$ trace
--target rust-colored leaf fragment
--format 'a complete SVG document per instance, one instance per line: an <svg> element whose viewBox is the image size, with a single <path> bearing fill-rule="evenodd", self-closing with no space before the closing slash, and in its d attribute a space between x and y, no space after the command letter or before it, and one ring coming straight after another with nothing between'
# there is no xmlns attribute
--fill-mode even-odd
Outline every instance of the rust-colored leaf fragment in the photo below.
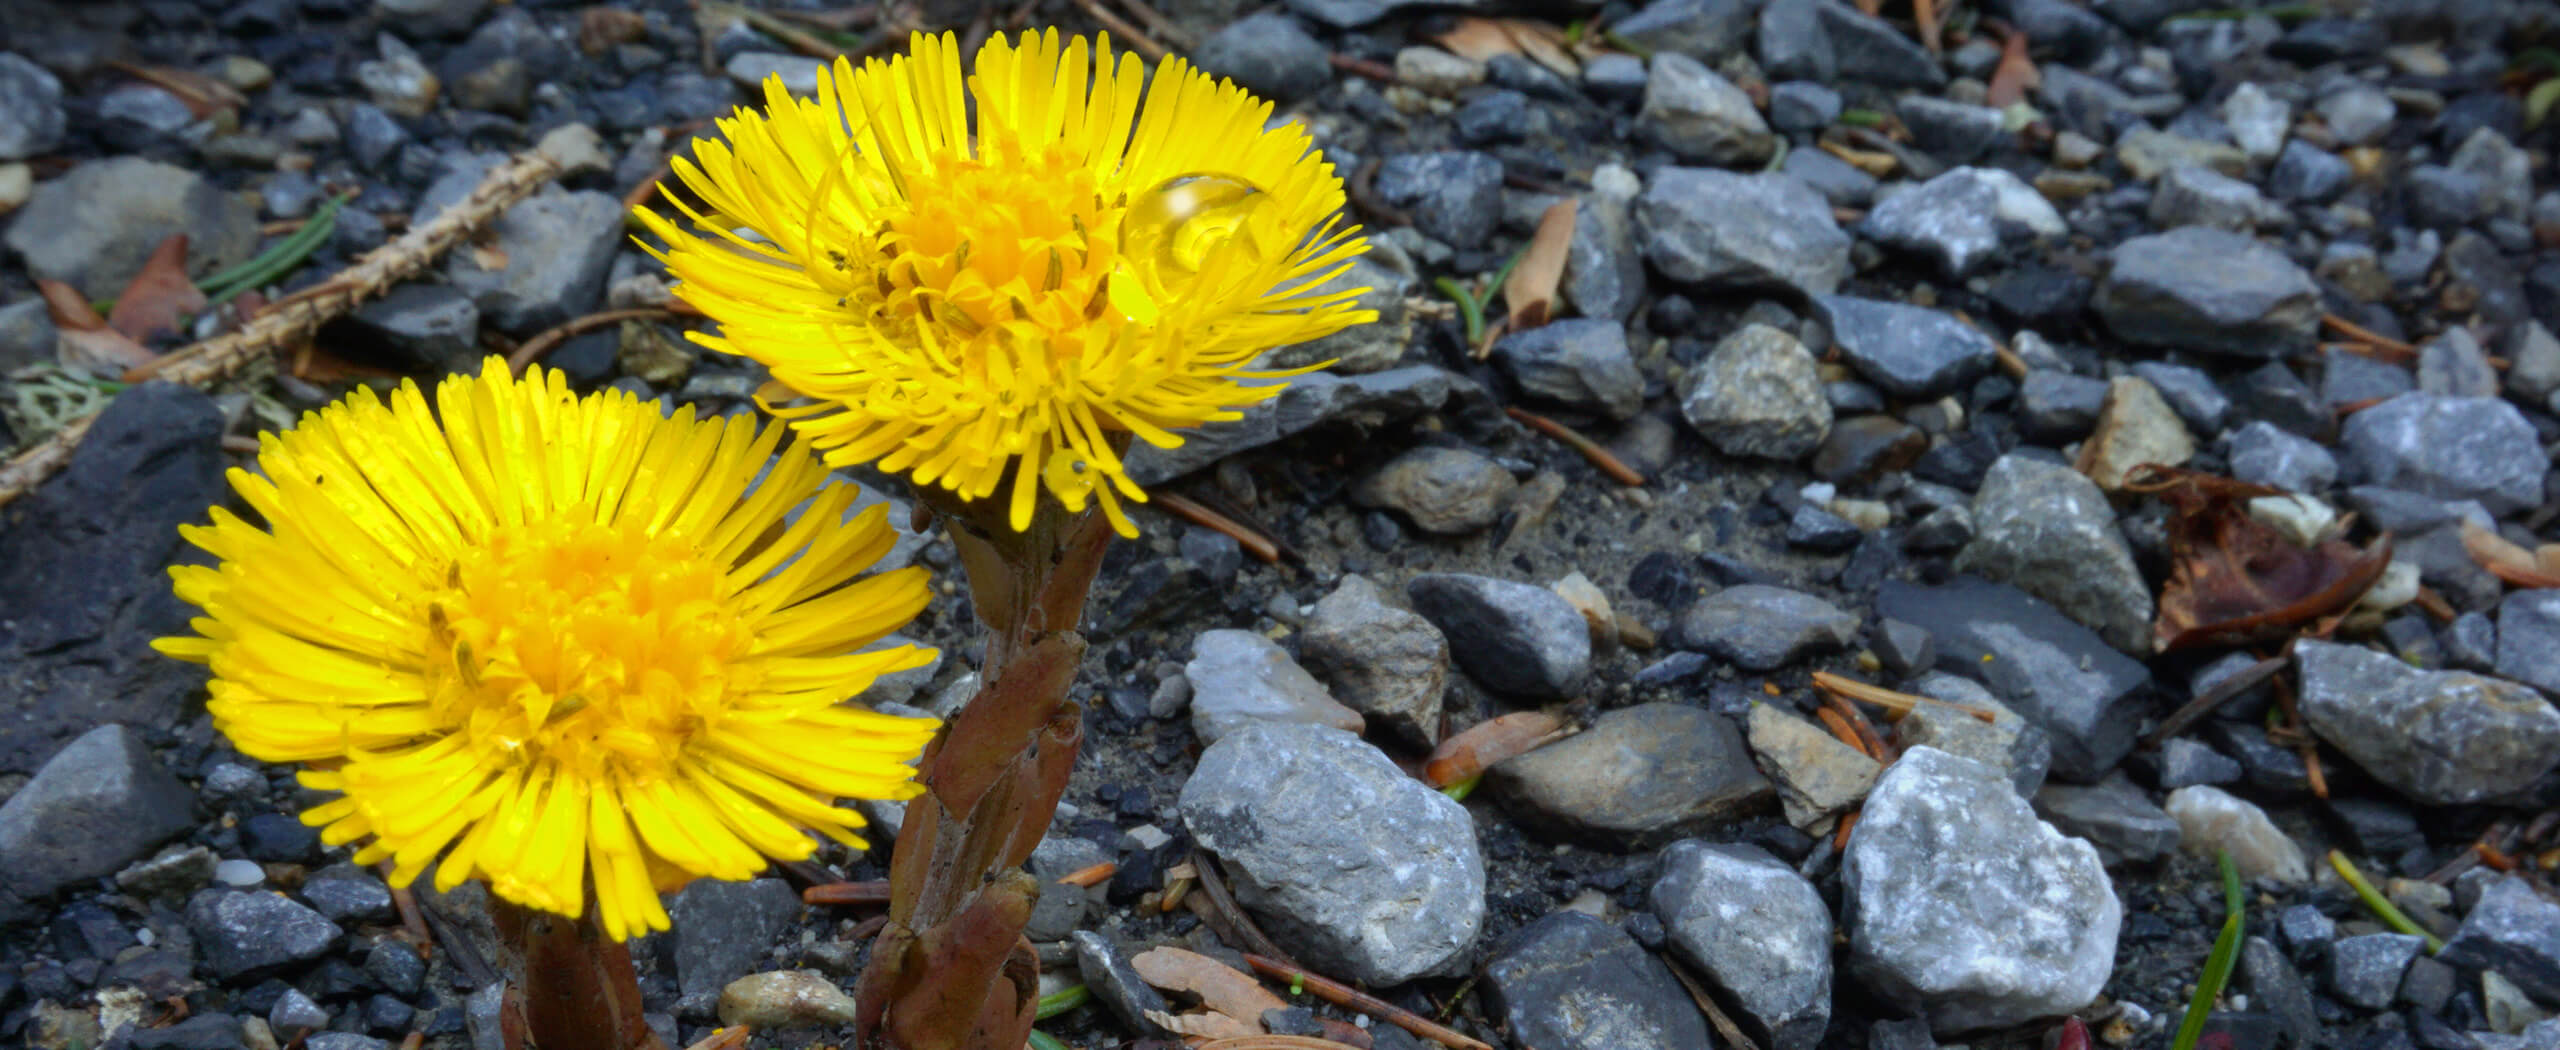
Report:
<svg viewBox="0 0 2560 1050"><path fill-rule="evenodd" d="M2461 540L2466 553L2491 574L2511 585L2527 588L2545 588L2560 587L2560 569L2547 554L2553 549L2549 544L2537 551L2529 551L2475 522L2466 520L2462 525Z"/></svg>
<svg viewBox="0 0 2560 1050"><path fill-rule="evenodd" d="M153 353L112 327L74 287L58 281L41 279L36 282L58 332L58 357L68 368L113 376L156 359Z"/></svg>
<svg viewBox="0 0 2560 1050"><path fill-rule="evenodd" d="M2387 534L2360 549L2340 538L2350 519L2343 519L2309 547L2298 545L2247 513L2249 500L2283 494L2277 490L2200 472L2147 465L2129 473L2125 490L2157 495L2173 509L2168 531L2173 566L2160 598L2154 634L2161 652L2204 645L2234 645L2284 637L2306 627L2325 632L2322 620L2346 612L2374 584L2391 561L2392 545Z"/></svg>
<svg viewBox="0 0 2560 1050"><path fill-rule="evenodd" d="M1985 100L1987 105L2003 109L2024 100L2028 91L2040 85L2040 71L2028 53L2030 40L2024 32L2013 28L2008 30L2003 41L2002 55L1989 81Z"/></svg>
<svg viewBox="0 0 2560 1050"><path fill-rule="evenodd" d="M1158 947L1133 957L1129 962L1143 980L1159 989L1184 992L1197 996L1208 1009L1232 1018L1258 1020L1265 1010L1285 1008L1288 1004L1251 976L1209 957L1178 948Z"/></svg>
<svg viewBox="0 0 2560 1050"><path fill-rule="evenodd" d="M1567 199L1547 207L1521 259L1504 282L1503 293L1509 316L1509 329L1516 332L1541 326L1555 318L1555 301L1567 262L1577 222L1577 201Z"/></svg>
<svg viewBox="0 0 2560 1050"><path fill-rule="evenodd" d="M1261 1034L1258 1024L1247 1022L1216 1011L1205 1011L1175 1015L1160 1011L1149 1010L1145 1015L1149 1020L1178 1035L1223 1042L1227 1040L1248 1038Z"/></svg>
<svg viewBox="0 0 2560 1050"><path fill-rule="evenodd" d="M117 299L107 319L108 326L139 344L158 334L181 332L186 318L206 308L207 299L185 272L189 238L183 233L173 233L162 241Z"/></svg>
<svg viewBox="0 0 2560 1050"><path fill-rule="evenodd" d="M1443 788L1479 775L1500 762L1534 749L1561 736L1565 724L1559 717L1538 711L1521 711L1488 720L1444 739L1425 762L1423 780L1433 788Z"/></svg>
<svg viewBox="0 0 2560 1050"><path fill-rule="evenodd" d="M1942 52L1941 27L1941 14L1936 0L1913 0L1915 27L1924 46L1933 56Z"/></svg>

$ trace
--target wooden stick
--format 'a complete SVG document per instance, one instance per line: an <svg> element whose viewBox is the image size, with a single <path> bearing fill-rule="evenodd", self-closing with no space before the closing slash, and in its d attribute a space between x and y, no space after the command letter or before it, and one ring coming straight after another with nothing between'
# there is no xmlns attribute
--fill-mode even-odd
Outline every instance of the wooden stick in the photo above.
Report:
<svg viewBox="0 0 2560 1050"><path fill-rule="evenodd" d="M811 886L802 892L803 903L809 905L880 905L890 902L890 888L887 880L863 882L835 882Z"/></svg>
<svg viewBox="0 0 2560 1050"><path fill-rule="evenodd" d="M2337 314L2324 312L2321 318L2321 325L2350 340L2367 344L2392 353L2405 356L2415 355L2417 351L2411 344L2384 336L2358 325Z"/></svg>
<svg viewBox="0 0 2560 1050"><path fill-rule="evenodd" d="M1870 759L1879 757L1869 751L1857 732L1838 712L1826 705L1816 708L1814 712L1818 719L1840 741Z"/></svg>
<svg viewBox="0 0 2560 1050"><path fill-rule="evenodd" d="M1861 750L1880 763L1891 764L1896 758L1896 751L1882 739L1881 735L1859 710L1840 694L1820 690L1827 708L1834 710L1846 721L1862 743Z"/></svg>
<svg viewBox="0 0 2560 1050"><path fill-rule="evenodd" d="M1512 406L1504 409L1509 417L1566 444L1581 454L1611 479L1630 487L1643 486L1645 478L1603 447L1570 428L1549 418Z"/></svg>
<svg viewBox="0 0 2560 1050"><path fill-rule="evenodd" d="M1699 1008L1707 1017L1727 1044L1740 1050L1761 1050L1720 1007L1700 983L1688 973L1685 963L1668 962L1668 967Z"/></svg>
<svg viewBox="0 0 2560 1050"><path fill-rule="evenodd" d="M1925 704L1941 707L1964 713L1986 723L1997 723L1995 712L1969 705L1887 689L1830 672L1818 671L1812 674L1812 684L1820 690L1906 714L1916 705Z"/></svg>
<svg viewBox="0 0 2560 1050"><path fill-rule="evenodd" d="M1860 812L1851 812L1842 817L1831 841L1834 854L1845 851L1852 831L1860 816Z"/></svg>
<svg viewBox="0 0 2560 1050"><path fill-rule="evenodd" d="M1340 53L1334 53L1328 56L1330 64L1334 69L1381 83L1394 83L1397 78L1393 69L1383 63Z"/></svg>
<svg viewBox="0 0 2560 1050"><path fill-rule="evenodd" d="M1188 50L1196 48L1198 43L1196 38L1143 0L1120 0L1120 5L1159 37L1175 46Z"/></svg>
<svg viewBox="0 0 2560 1050"><path fill-rule="evenodd" d="M575 318L540 333L524 343L508 356L507 363L511 372L521 377L528 367L571 338L602 326L628 320L674 320L678 316L674 311L661 307L641 307L596 312Z"/></svg>
<svg viewBox="0 0 2560 1050"><path fill-rule="evenodd" d="M1223 533L1236 540L1246 551L1265 563L1276 564L1280 559L1280 551L1273 540L1225 515L1185 496L1176 493L1159 491L1150 495L1150 503L1191 523Z"/></svg>
<svg viewBox="0 0 2560 1050"><path fill-rule="evenodd" d="M1130 47L1151 61L1164 58L1169 50L1137 26L1104 7L1096 0L1074 0L1075 5L1112 33L1121 36Z"/></svg>
<svg viewBox="0 0 2560 1050"><path fill-rule="evenodd" d="M1255 953L1246 953L1245 958L1254 970L1269 979L1290 982L1341 1008L1357 1011L1384 1020L1417 1036L1459 1050L1495 1050L1491 1046L1407 1010L1295 965Z"/></svg>

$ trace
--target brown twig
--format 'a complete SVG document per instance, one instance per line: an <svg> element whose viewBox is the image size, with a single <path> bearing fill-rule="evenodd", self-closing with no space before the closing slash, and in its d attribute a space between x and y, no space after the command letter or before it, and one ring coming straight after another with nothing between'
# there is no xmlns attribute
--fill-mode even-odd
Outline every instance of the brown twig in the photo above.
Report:
<svg viewBox="0 0 2560 1050"><path fill-rule="evenodd" d="M1880 763L1891 765L1898 754L1883 738L1866 716L1843 695L1826 690L1819 690L1827 709L1834 710L1846 721L1861 743L1861 750Z"/></svg>
<svg viewBox="0 0 2560 1050"><path fill-rule="evenodd" d="M1392 68L1383 63L1346 54L1334 53L1328 56L1330 64L1334 69L1381 83L1395 83L1398 77Z"/></svg>
<svg viewBox="0 0 2560 1050"><path fill-rule="evenodd" d="M1410 226L1413 222L1407 213L1380 200L1375 194L1374 183L1383 161L1373 157L1362 162L1344 186L1346 197L1356 209L1368 215L1382 228Z"/></svg>
<svg viewBox="0 0 2560 1050"><path fill-rule="evenodd" d="M597 312L572 319L545 331L526 341L508 356L507 363L511 373L522 375L526 369L561 344L574 337L596 328L629 320L674 320L677 316L674 311L661 307L639 307Z"/></svg>
<svg viewBox="0 0 2560 1050"><path fill-rule="evenodd" d="M1914 706L1923 704L1940 707L1963 713L1985 723L1996 723L1997 715L1992 711L1960 703L1888 689L1827 671L1817 671L1812 676L1811 682L1818 690L1882 707L1900 714L1907 714Z"/></svg>
<svg viewBox="0 0 2560 1050"><path fill-rule="evenodd" d="M1613 480L1630 487L1643 486L1645 478L1606 449L1574 430L1554 420L1510 405L1505 410L1509 417L1566 444L1582 455Z"/></svg>
<svg viewBox="0 0 2560 1050"><path fill-rule="evenodd" d="M1852 812L1842 816L1831 840L1832 851L1836 854L1845 851L1854 828L1860 816L1860 812Z"/></svg>
<svg viewBox="0 0 2560 1050"><path fill-rule="evenodd" d="M399 1046L399 1050L420 1050L424 1043L425 1035L424 1030L413 1030L405 1036Z"/></svg>
<svg viewBox="0 0 2560 1050"><path fill-rule="evenodd" d="M1268 938L1238 904L1227 887L1214 859L1206 853L1195 851L1190 861L1196 872L1202 893L1192 904L1196 911L1204 906L1219 919L1217 923L1233 933L1247 951L1259 954L1294 967L1301 965Z"/></svg>
<svg viewBox="0 0 2560 1050"><path fill-rule="evenodd" d="M2234 697L2263 682L2280 670L2290 661L2291 643L2288 642L2284 650L2231 675L2168 716L2145 740L2145 746L2155 747L2177 735L2194 722Z"/></svg>
<svg viewBox="0 0 2560 1050"><path fill-rule="evenodd" d="M1196 48L1199 44L1196 38L1143 0L1119 0L1120 5L1159 37L1176 47L1188 50Z"/></svg>
<svg viewBox="0 0 2560 1050"><path fill-rule="evenodd" d="M1274 540L1186 496L1176 493L1160 491L1151 495L1151 504L1192 523L1228 535L1249 553L1265 563L1278 564L1282 554Z"/></svg>
<svg viewBox="0 0 2560 1050"><path fill-rule="evenodd" d="M1162 59L1169 53L1167 48L1139 27L1106 8L1096 0L1073 0L1076 6L1112 33L1121 37L1136 51L1151 61Z"/></svg>
<svg viewBox="0 0 2560 1050"><path fill-rule="evenodd" d="M1105 861L1072 872L1056 880L1060 884L1088 888L1097 885L1110 878L1116 873L1117 867L1115 862Z"/></svg>
<svg viewBox="0 0 2560 1050"><path fill-rule="evenodd" d="M884 905L890 901L890 885L886 880L861 882L834 882L811 886L802 892L803 904L812 906L829 905Z"/></svg>
<svg viewBox="0 0 2560 1050"><path fill-rule="evenodd" d="M1699 982L1687 972L1686 964L1672 963L1668 968L1722 1037L1727 1045L1743 1050L1759 1050L1759 1048L1721 1008Z"/></svg>
<svg viewBox="0 0 2560 1050"><path fill-rule="evenodd" d="M1267 979L1290 982L1341 1008L1356 1011L1389 1022L1419 1037L1459 1050L1494 1050L1491 1046L1414 1013L1293 964L1258 954L1246 953L1244 957L1253 969Z"/></svg>
<svg viewBox="0 0 2560 1050"><path fill-rule="evenodd" d="M1868 750L1853 726L1829 705L1815 708L1816 718L1842 743L1871 759L1879 757Z"/></svg>
<svg viewBox="0 0 2560 1050"><path fill-rule="evenodd" d="M396 913L415 950L423 957L434 939L411 888L407 886L393 886L390 890Z"/></svg>
<svg viewBox="0 0 2560 1050"><path fill-rule="evenodd" d="M2418 351L2411 344L2376 333L2352 322L2337 314L2324 312L2321 317L2322 325L2346 339L2366 344L2403 358L2414 357Z"/></svg>

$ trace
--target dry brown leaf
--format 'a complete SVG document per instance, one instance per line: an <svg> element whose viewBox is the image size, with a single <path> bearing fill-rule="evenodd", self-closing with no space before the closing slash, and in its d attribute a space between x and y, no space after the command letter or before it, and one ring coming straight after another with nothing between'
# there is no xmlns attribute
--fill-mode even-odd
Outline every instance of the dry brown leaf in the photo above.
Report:
<svg viewBox="0 0 2560 1050"><path fill-rule="evenodd" d="M2548 565L2545 554L2527 550L2473 521L2465 520L2461 530L2461 541L2466 552L2473 560L2502 581L2524 588L2545 588L2560 587L2560 566ZM2560 545L2545 545L2543 552L2560 549Z"/></svg>
<svg viewBox="0 0 2560 1050"><path fill-rule="evenodd" d="M2535 556L2537 568L2546 573L2560 574L2560 544L2543 544L2536 548Z"/></svg>
<svg viewBox="0 0 2560 1050"><path fill-rule="evenodd" d="M645 38L647 29L646 17L636 12L601 5L585 8L580 12L578 41L581 52L589 56L597 56L617 45L640 42Z"/></svg>
<svg viewBox="0 0 2560 1050"><path fill-rule="evenodd" d="M2298 546L2247 512L2249 500L2282 494L2277 490L2200 472L2147 465L2128 474L2125 490L2159 495L2173 509L2168 528L2173 569L2159 599L2154 639L2162 652L2201 645L2232 645L2287 636L2304 629L2322 634L2378 581L2391 560L2392 546L2387 533L2360 550L2337 536L2344 523L2311 547Z"/></svg>
<svg viewBox="0 0 2560 1050"><path fill-rule="evenodd" d="M1934 56L1942 51L1940 14L1935 0L1913 0L1915 24L1924 47Z"/></svg>
<svg viewBox="0 0 2560 1050"><path fill-rule="evenodd" d="M1829 139L1817 141L1817 146L1871 176L1881 178L1892 174L1898 167L1901 161L1890 153L1858 149Z"/></svg>
<svg viewBox="0 0 2560 1050"><path fill-rule="evenodd" d="M1855 6L1864 14L1870 17L1878 17L1882 9L1882 0L1855 0Z"/></svg>
<svg viewBox="0 0 2560 1050"><path fill-rule="evenodd" d="M1260 1027L1214 1011L1174 1015L1161 1011L1149 1010L1144 1013L1148 1019L1176 1034L1213 1040L1244 1038L1262 1034Z"/></svg>
<svg viewBox="0 0 2560 1050"><path fill-rule="evenodd" d="M1286 1008L1287 1004L1250 976L1209 957L1178 948L1158 947L1132 958L1132 965L1146 982L1161 989L1184 991L1198 996L1209 1009L1233 1018L1259 1019L1265 1010Z"/></svg>
<svg viewBox="0 0 2560 1050"><path fill-rule="evenodd" d="M1511 32L1498 20L1478 17L1459 18L1449 30L1433 38L1441 47L1472 62L1483 63L1498 55L1521 54L1522 48Z"/></svg>
<svg viewBox="0 0 2560 1050"><path fill-rule="evenodd" d="M1581 74L1581 63L1572 54L1564 33L1561 29L1548 23L1524 19L1505 19L1502 24L1524 55L1558 75L1577 79Z"/></svg>
<svg viewBox="0 0 2560 1050"><path fill-rule="evenodd" d="M186 274L188 236L183 233L174 233L165 238L118 297L106 321L109 327L138 343L148 342L155 334L183 332L185 319L205 309L208 300Z"/></svg>
<svg viewBox="0 0 2560 1050"><path fill-rule="evenodd" d="M1514 332L1542 326L1554 318L1556 296L1567 263L1577 220L1577 201L1567 199L1547 207L1521 259L1504 282L1503 293L1508 309L1509 329Z"/></svg>
<svg viewBox="0 0 2560 1050"><path fill-rule="evenodd" d="M1443 788L1475 777L1500 762L1535 749L1563 735L1564 722L1556 716L1538 711L1521 711L1488 720L1444 739L1425 763L1423 781L1435 788Z"/></svg>
<svg viewBox="0 0 2560 1050"><path fill-rule="evenodd" d="M157 355L112 327L75 288L62 282L45 279L36 282L58 332L57 357L68 368L104 375L116 375L154 360Z"/></svg>
<svg viewBox="0 0 2560 1050"><path fill-rule="evenodd" d="M2006 33L2000 60L1989 81L1985 101L1991 107L2004 109L2024 100L2028 91L2040 85L2041 74L2028 52L2030 40L2023 31L2012 29Z"/></svg>
<svg viewBox="0 0 2560 1050"><path fill-rule="evenodd" d="M140 66L120 61L109 61L108 66L166 90L185 104L196 119L203 119L225 110L237 108L246 104L247 98L236 89L214 77L189 70L163 66Z"/></svg>

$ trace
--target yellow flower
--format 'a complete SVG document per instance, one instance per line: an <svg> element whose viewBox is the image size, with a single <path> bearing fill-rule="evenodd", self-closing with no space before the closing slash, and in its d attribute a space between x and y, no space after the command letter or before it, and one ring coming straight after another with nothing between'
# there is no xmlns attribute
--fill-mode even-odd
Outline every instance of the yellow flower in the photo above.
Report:
<svg viewBox="0 0 2560 1050"><path fill-rule="evenodd" d="M369 838L357 862L393 861L392 883L406 886L435 862L440 890L479 874L501 898L565 915L581 916L592 885L601 927L616 939L668 926L657 894L697 877L748 879L774 858L804 859L815 847L803 826L859 848L860 816L834 800L916 796L910 765L937 724L838 705L883 674L922 665L931 653L908 646L855 653L910 620L928 601L926 572L914 568L856 578L891 547L885 503L845 521L854 486L826 484L828 468L799 448L775 453L783 428L665 415L624 393L577 398L557 371L514 380L494 358L479 377L448 377L433 400L406 382L385 403L367 389L261 441L260 474L233 469L229 481L266 527L214 507L211 525L184 531L220 564L173 568L178 596L204 610L191 636L157 640L161 652L210 665L212 718L244 754L266 761L311 763L302 784L342 795L302 814L332 846Z"/></svg>
<svg viewBox="0 0 2560 1050"><path fill-rule="evenodd" d="M700 232L642 210L684 297L722 325L700 343L766 363L782 386L812 403L775 407L840 465L870 462L969 499L988 498L1011 477L1009 520L1021 530L1043 489L1072 511L1096 498L1122 534L1136 533L1119 500L1145 500L1120 459L1131 437L1172 448L1178 429L1231 418L1282 387L1237 382L1294 375L1250 369L1263 350L1322 336L1375 316L1351 304L1360 290L1320 290L1367 247L1340 218L1342 183L1295 124L1267 127L1272 106L1170 58L1149 78L1137 57L1051 32L989 42L965 79L953 37L914 36L910 55L822 72L814 99L794 99L771 77L763 112L741 109L673 170L711 210L697 212L670 193Z"/></svg>

